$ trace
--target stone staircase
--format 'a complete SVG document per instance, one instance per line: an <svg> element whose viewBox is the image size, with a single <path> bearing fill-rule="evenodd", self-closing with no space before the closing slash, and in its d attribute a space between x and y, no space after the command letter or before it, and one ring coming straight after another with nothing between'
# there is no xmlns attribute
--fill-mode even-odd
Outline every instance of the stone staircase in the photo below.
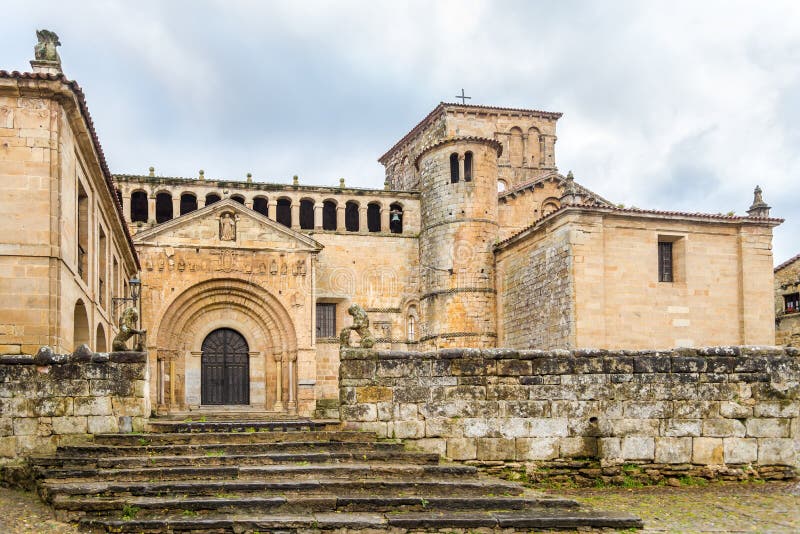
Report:
<svg viewBox="0 0 800 534"><path fill-rule="evenodd" d="M466 531L481 528L514 531L592 527L627 528L643 526L635 516L590 511L571 500L540 495L513 483L483 476L470 466L441 462L437 455L406 450L401 443L376 440L372 434L342 430L336 422L300 420L268 421L234 421L214 420L201 422L151 422L152 433L97 435L91 444L60 447L55 456L32 459L39 493L63 519L77 522L84 530L96 532L185 532L226 533L347 531L351 530L432 531Z"/></svg>

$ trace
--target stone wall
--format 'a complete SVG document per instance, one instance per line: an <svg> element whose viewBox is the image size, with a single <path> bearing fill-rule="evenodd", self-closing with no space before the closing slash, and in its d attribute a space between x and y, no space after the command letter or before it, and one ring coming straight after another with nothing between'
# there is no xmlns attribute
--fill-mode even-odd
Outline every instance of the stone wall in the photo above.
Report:
<svg viewBox="0 0 800 534"><path fill-rule="evenodd" d="M737 466L785 475L787 468L775 469L775 465L797 468L800 445L800 351L792 348L720 347L653 352L588 350L533 351L452 349L424 353L354 350L341 351L340 384L341 417L348 425L387 436L409 440L423 448L456 460L486 462L549 462L580 458L595 458L605 465L640 463L667 470L714 466L725 469Z"/></svg>
<svg viewBox="0 0 800 534"><path fill-rule="evenodd" d="M84 346L73 354L61 355L42 349L35 355L0 355L0 464L20 463L27 455L53 453L57 446L87 439L91 434L124 431L141 431L150 412L146 396L148 378L145 353L129 352L107 353L94 353ZM129 416L131 428L127 430L128 420Z"/></svg>
<svg viewBox="0 0 800 534"><path fill-rule="evenodd" d="M800 347L800 310L792 304L797 301L791 296L800 292L800 255L794 257L775 268L774 275L775 308L776 324L776 344Z"/></svg>

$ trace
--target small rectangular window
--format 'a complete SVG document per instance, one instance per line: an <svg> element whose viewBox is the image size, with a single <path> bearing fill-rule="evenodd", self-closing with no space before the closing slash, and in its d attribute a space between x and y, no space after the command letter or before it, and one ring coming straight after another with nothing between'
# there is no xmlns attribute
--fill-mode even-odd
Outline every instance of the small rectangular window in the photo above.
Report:
<svg viewBox="0 0 800 534"><path fill-rule="evenodd" d="M316 338L332 338L337 336L336 329L336 304L332 303L318 303L316 306Z"/></svg>
<svg viewBox="0 0 800 534"><path fill-rule="evenodd" d="M658 260L659 282L673 282L673 242L658 242Z"/></svg>
<svg viewBox="0 0 800 534"><path fill-rule="evenodd" d="M800 312L800 293L795 293L784 295L784 302L785 306L784 311L786 313L795 313Z"/></svg>

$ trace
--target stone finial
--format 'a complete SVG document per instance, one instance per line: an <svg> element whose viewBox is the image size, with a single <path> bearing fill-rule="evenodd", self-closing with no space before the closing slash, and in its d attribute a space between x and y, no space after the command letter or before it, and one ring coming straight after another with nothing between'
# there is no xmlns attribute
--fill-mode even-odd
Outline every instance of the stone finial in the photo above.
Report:
<svg viewBox="0 0 800 534"><path fill-rule="evenodd" d="M34 46L35 58L30 63L34 73L56 74L54 75L62 74L61 61L56 48L61 45L58 36L54 32L47 30L37 30L36 34L39 42Z"/></svg>
<svg viewBox="0 0 800 534"><path fill-rule="evenodd" d="M575 184L573 172L570 169L563 183L563 193L560 199L561 205L569 205L582 204L583 196Z"/></svg>
<svg viewBox="0 0 800 534"><path fill-rule="evenodd" d="M345 178L340 178L339 183L339 187L341 188L345 188Z"/></svg>
<svg viewBox="0 0 800 534"><path fill-rule="evenodd" d="M247 183L252 183L252 173L247 172L246 179Z"/></svg>
<svg viewBox="0 0 800 534"><path fill-rule="evenodd" d="M299 179L298 175L294 175L293 178L293 184L294 186L298 186L299 184Z"/></svg>
<svg viewBox="0 0 800 534"><path fill-rule="evenodd" d="M199 175L198 180L200 181L204 181L205 179L204 174L204 170L200 169L199 171Z"/></svg>
<svg viewBox="0 0 800 534"><path fill-rule="evenodd" d="M762 194L762 189L757 185L754 191L754 199L752 204L747 211L749 217L764 218L768 218L770 214L770 208L763 199Z"/></svg>
<svg viewBox="0 0 800 534"><path fill-rule="evenodd" d="M149 175L150 177L154 177L155 175L155 168L152 166L150 166L149 169Z"/></svg>

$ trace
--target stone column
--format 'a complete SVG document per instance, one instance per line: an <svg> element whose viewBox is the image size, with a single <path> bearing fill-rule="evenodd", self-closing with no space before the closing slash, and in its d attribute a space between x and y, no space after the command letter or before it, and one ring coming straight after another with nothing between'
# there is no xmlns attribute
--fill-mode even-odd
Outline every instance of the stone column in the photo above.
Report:
<svg viewBox="0 0 800 534"><path fill-rule="evenodd" d="M300 230L300 202L293 201L291 205L291 228L296 230Z"/></svg>
<svg viewBox="0 0 800 534"><path fill-rule="evenodd" d="M388 206L386 206L381 208L380 216L381 218L381 232L388 233L390 232L390 210Z"/></svg>
<svg viewBox="0 0 800 534"><path fill-rule="evenodd" d="M127 222L131 222L130 203L130 194L126 194L122 196L122 203L123 213L124 217Z"/></svg>
<svg viewBox="0 0 800 534"><path fill-rule="evenodd" d="M293 352L289 354L288 365L288 401L287 408L290 413L297 413L297 405L295 393L296 381L295 372L295 363L297 359L297 353Z"/></svg>
<svg viewBox="0 0 800 534"><path fill-rule="evenodd" d="M345 205L338 204L336 210L336 229L341 232L345 231Z"/></svg>
<svg viewBox="0 0 800 534"><path fill-rule="evenodd" d="M276 363L276 399L275 404L273 409L276 411L284 411L283 401L282 380L282 365L283 355L277 353L273 355L273 357Z"/></svg>
<svg viewBox="0 0 800 534"><path fill-rule="evenodd" d="M527 166L528 156L528 134L522 134L522 165L523 167Z"/></svg>
<svg viewBox="0 0 800 534"><path fill-rule="evenodd" d="M172 197L173 217L174 218L176 218L180 216L180 194L176 194L178 195Z"/></svg>
<svg viewBox="0 0 800 534"><path fill-rule="evenodd" d="M205 196L199 195L196 196L197 202L197 206L198 210L204 208L206 205L206 200Z"/></svg>
<svg viewBox="0 0 800 534"><path fill-rule="evenodd" d="M466 176L465 175L464 162L465 158L463 153L459 153L458 156L459 177L459 181L465 181Z"/></svg>
<svg viewBox="0 0 800 534"><path fill-rule="evenodd" d="M368 232L367 206L366 205L361 205L359 208L359 232Z"/></svg>
<svg viewBox="0 0 800 534"><path fill-rule="evenodd" d="M267 217L270 219L275 220L276 216L277 200L270 200L268 201L267 212Z"/></svg>
<svg viewBox="0 0 800 534"><path fill-rule="evenodd" d="M148 223L155 223L156 219L156 197L153 195L148 196Z"/></svg>
<svg viewBox="0 0 800 534"><path fill-rule="evenodd" d="M315 201L314 210L314 228L320 230L318 229L322 229L323 205L322 203Z"/></svg>

